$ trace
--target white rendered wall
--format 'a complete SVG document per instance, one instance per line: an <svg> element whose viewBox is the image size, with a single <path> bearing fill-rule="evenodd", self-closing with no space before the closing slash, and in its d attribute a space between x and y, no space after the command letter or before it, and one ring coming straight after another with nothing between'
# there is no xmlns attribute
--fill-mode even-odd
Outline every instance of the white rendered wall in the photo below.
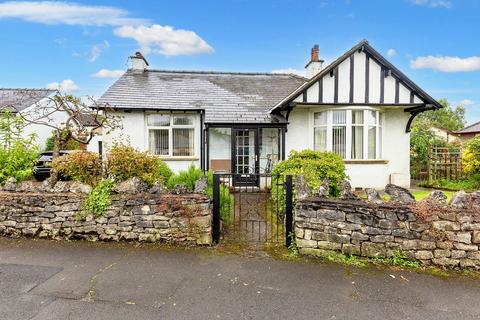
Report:
<svg viewBox="0 0 480 320"><path fill-rule="evenodd" d="M403 178L402 187L409 187L410 173L410 147L409 149L410 138L409 134L405 132L406 125L409 117L409 113L404 112L403 109L384 109L384 116L382 152L382 156L380 160L384 160L388 163L380 163L380 161L368 161L371 163L350 164L346 164L347 173L350 178L353 187L369 187L378 189L382 189L389 183L392 174L400 174ZM313 138L313 112L329 109L331 107L319 107L309 108L297 107L290 113L289 120L288 130L285 135L285 141L286 157L293 150L313 149L314 145Z"/></svg>
<svg viewBox="0 0 480 320"><path fill-rule="evenodd" d="M23 137L27 137L32 134L36 135L35 143L39 146L40 150L45 150L46 144L47 139L51 137L53 132L54 128L44 124L37 124L31 123L29 125L27 121L23 133ZM39 116L34 113L38 112L42 114L49 112L48 106L51 100L45 98L39 102L21 111L23 115L26 119L36 120ZM63 123L65 123L68 117L66 112L57 111L49 115L49 119L48 123L54 126L58 126ZM47 108L43 111L35 111L40 108ZM47 119L46 118L41 120L46 123ZM53 111L54 109L50 109Z"/></svg>
<svg viewBox="0 0 480 320"><path fill-rule="evenodd" d="M123 129L118 129L108 134L103 136L104 155L108 152L108 148L110 148L115 141L126 143L139 150L144 151L148 151L148 136L145 113L144 111L132 111L128 113L122 112L119 114L122 118ZM200 115L195 112L195 136L194 145L195 155L191 157L159 157L166 162L171 169L175 172L182 170L186 170L192 162L198 167L200 167L201 145L201 134Z"/></svg>

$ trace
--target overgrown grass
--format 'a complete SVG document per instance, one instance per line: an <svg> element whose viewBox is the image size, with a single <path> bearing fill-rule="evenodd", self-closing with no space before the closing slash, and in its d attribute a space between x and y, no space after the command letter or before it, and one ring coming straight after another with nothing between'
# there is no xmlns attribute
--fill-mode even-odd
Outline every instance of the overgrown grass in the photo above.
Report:
<svg viewBox="0 0 480 320"><path fill-rule="evenodd" d="M419 262L415 260L411 260L407 259L404 253L400 250L395 250L392 255L391 257L385 258L372 258L373 263L378 263L386 265L395 266L403 268L416 269L420 268L421 266Z"/></svg>

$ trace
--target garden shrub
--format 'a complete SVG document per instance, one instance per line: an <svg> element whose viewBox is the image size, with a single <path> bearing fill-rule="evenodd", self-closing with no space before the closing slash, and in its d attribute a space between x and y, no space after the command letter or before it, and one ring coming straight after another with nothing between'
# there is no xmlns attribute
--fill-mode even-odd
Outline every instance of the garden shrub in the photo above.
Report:
<svg viewBox="0 0 480 320"><path fill-rule="evenodd" d="M82 211L77 218L82 219L91 214L95 217L99 217L103 215L107 209L111 204L111 198L110 198L114 183L111 179L105 179L98 183L98 184L89 194L85 200Z"/></svg>
<svg viewBox="0 0 480 320"><path fill-rule="evenodd" d="M168 189L173 189L176 185L181 184L185 185L189 191L193 191L195 186L195 182L201 178L204 174L202 170L198 168L192 163L187 170L183 170L179 171L177 175L172 175L168 180L166 185Z"/></svg>
<svg viewBox="0 0 480 320"><path fill-rule="evenodd" d="M52 165L52 169L54 170L62 177L94 186L100 181L102 174L102 163L98 153L86 151L79 151L70 154L64 155L53 160Z"/></svg>
<svg viewBox="0 0 480 320"><path fill-rule="evenodd" d="M304 176L309 187L314 191L320 186L323 179L327 178L329 182L329 194L332 196L339 196L340 192L340 185L343 180L348 179L345 170L345 165L341 157L335 153L331 152L324 152L309 150L298 151L292 150L288 159L280 162L275 165L272 171L273 176L272 187L272 199L276 202L280 203L282 209L285 199L285 194L283 184L285 174L294 176L300 174Z"/></svg>
<svg viewBox="0 0 480 320"><path fill-rule="evenodd" d="M480 137L475 137L467 143L462 156L462 166L465 173L470 174L476 174L480 173Z"/></svg>
<svg viewBox="0 0 480 320"><path fill-rule="evenodd" d="M39 152L38 148L31 142L27 140L21 140L13 143L8 149L0 148L0 183L4 183L8 178L13 177L18 182L28 179L33 175L33 168L38 158Z"/></svg>
<svg viewBox="0 0 480 320"><path fill-rule="evenodd" d="M33 134L25 138L22 138L24 123L23 119L9 111L0 113L0 184L5 182L8 178L13 177L19 182L25 180L33 175L33 167L38 159L39 151L35 143L35 135Z"/></svg>
<svg viewBox="0 0 480 320"><path fill-rule="evenodd" d="M205 175L207 178L208 183L207 185L206 194L213 200L213 172L209 171L205 173L199 168L198 168L192 163L187 170L183 171L179 171L178 175L172 175L168 181L166 186L170 189L173 189L176 185L181 184L185 184L189 191L193 191L195 186L195 182ZM229 218L233 203L233 197L230 193L229 189L225 185L220 185L220 218L224 223L228 223Z"/></svg>
<svg viewBox="0 0 480 320"><path fill-rule="evenodd" d="M129 179L135 177L139 178L150 186L151 186L158 181L167 182L172 175L172 172L166 163L157 157L146 152L141 152L130 146L118 144L112 147L107 155L107 162L106 167L108 175L116 181L121 182Z"/></svg>

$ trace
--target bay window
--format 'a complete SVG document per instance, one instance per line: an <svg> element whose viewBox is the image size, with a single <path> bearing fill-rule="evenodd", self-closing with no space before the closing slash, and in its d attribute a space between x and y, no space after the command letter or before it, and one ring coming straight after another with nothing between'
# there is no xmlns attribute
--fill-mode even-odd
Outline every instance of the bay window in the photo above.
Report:
<svg viewBox="0 0 480 320"><path fill-rule="evenodd" d="M332 151L338 154L345 160L360 160L381 159L382 116L379 111L371 109L342 109L338 110L328 110L320 112L314 112L313 116L314 138L314 149L318 151Z"/></svg>
<svg viewBox="0 0 480 320"><path fill-rule="evenodd" d="M147 114L147 123L149 150L153 155L180 157L195 156L194 141L195 129L194 114L155 113L157 114Z"/></svg>

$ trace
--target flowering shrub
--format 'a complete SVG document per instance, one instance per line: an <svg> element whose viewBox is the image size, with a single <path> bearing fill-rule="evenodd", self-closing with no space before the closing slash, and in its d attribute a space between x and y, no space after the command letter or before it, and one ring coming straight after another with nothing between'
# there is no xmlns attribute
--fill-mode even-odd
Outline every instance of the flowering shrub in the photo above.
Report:
<svg viewBox="0 0 480 320"><path fill-rule="evenodd" d="M462 163L463 169L465 173L470 174L480 173L480 137L476 137L468 142L462 156Z"/></svg>
<svg viewBox="0 0 480 320"><path fill-rule="evenodd" d="M145 152L141 152L130 146L118 144L112 147L107 155L106 169L109 176L118 182L127 180L133 177L137 177L139 178L150 186L152 186L155 182L160 181L166 182L172 176L172 172L166 163L157 157Z"/></svg>
<svg viewBox="0 0 480 320"><path fill-rule="evenodd" d="M98 184L102 176L102 163L98 153L86 151L80 151L65 155L55 159L52 163L52 169L56 171L60 176L94 186Z"/></svg>

